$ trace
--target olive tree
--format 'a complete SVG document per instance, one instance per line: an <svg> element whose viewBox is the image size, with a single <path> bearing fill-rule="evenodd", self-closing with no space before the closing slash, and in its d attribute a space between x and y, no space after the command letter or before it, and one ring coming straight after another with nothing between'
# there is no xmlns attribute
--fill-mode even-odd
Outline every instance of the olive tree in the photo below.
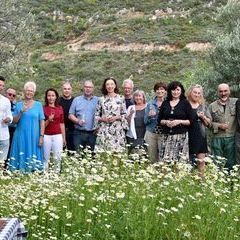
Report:
<svg viewBox="0 0 240 240"><path fill-rule="evenodd" d="M223 82L228 83L230 86L234 95L238 95L240 90L240 2L237 0L229 0L227 4L220 9L216 20L223 26L220 29L212 34L213 38L212 47L205 62L201 62L198 66L198 70L193 74L194 81L196 81L204 86L205 86L205 93L208 99L212 101L215 96L217 85Z"/></svg>
<svg viewBox="0 0 240 240"><path fill-rule="evenodd" d="M0 72L1 74L9 77L15 74L19 66L24 63L28 62L28 55L29 47L32 43L38 39L40 35L37 30L35 25L34 16L31 12L31 9L29 5L27 0L0 0L0 64Z"/></svg>

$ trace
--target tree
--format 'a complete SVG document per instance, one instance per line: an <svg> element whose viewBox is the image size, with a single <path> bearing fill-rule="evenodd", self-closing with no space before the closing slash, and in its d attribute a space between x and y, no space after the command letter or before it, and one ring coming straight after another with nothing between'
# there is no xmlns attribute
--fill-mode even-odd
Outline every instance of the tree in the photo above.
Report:
<svg viewBox="0 0 240 240"><path fill-rule="evenodd" d="M0 70L1 74L6 76L11 77L16 74L18 68L22 63L26 63L28 58L28 50L30 45L40 37L35 24L34 17L32 13L27 0L0 0L1 4L0 13Z"/></svg>
<svg viewBox="0 0 240 240"><path fill-rule="evenodd" d="M216 20L223 24L221 30L213 33L213 45L205 62L198 65L198 70L193 74L193 78L199 83L205 86L205 93L208 99L209 100L213 100L215 96L217 85L224 82L229 84L231 88L233 95L237 96L239 94L240 86L240 2L237 0L229 0L227 4L219 10L219 13Z"/></svg>

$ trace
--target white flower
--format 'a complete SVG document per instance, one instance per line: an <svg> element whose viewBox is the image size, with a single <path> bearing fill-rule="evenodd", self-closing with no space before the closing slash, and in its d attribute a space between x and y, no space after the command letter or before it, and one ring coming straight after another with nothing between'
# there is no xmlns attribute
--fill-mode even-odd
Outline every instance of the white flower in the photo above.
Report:
<svg viewBox="0 0 240 240"><path fill-rule="evenodd" d="M201 216L197 215L196 215L192 218L198 219L196 220L201 220Z"/></svg>
<svg viewBox="0 0 240 240"><path fill-rule="evenodd" d="M224 208L220 208L220 213L226 213L226 209Z"/></svg>
<svg viewBox="0 0 240 240"><path fill-rule="evenodd" d="M178 209L174 207L171 207L171 210L174 212L178 212Z"/></svg>
<svg viewBox="0 0 240 240"><path fill-rule="evenodd" d="M185 231L184 233L184 237L189 238L191 238L191 233L189 231Z"/></svg>
<svg viewBox="0 0 240 240"><path fill-rule="evenodd" d="M116 192L116 197L119 198L124 198L125 197L125 193L123 192L118 192L117 194Z"/></svg>
<svg viewBox="0 0 240 240"><path fill-rule="evenodd" d="M72 213L68 211L67 213L66 211L66 218L68 219L72 218Z"/></svg>
<svg viewBox="0 0 240 240"><path fill-rule="evenodd" d="M30 220L35 220L39 217L35 215L34 215L30 217Z"/></svg>
<svg viewBox="0 0 240 240"><path fill-rule="evenodd" d="M111 226L112 225L106 224L105 223L105 227L109 229Z"/></svg>

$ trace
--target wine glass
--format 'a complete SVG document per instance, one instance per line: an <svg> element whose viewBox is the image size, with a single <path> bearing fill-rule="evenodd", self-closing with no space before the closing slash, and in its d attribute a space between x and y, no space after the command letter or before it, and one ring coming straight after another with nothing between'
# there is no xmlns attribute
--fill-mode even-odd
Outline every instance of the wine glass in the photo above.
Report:
<svg viewBox="0 0 240 240"><path fill-rule="evenodd" d="M80 119L82 123L82 125L85 124L86 120L85 114L83 113L81 114L80 115Z"/></svg>
<svg viewBox="0 0 240 240"><path fill-rule="evenodd" d="M50 112L51 120L52 121L54 121L55 111L52 107Z"/></svg>
<svg viewBox="0 0 240 240"><path fill-rule="evenodd" d="M149 116L151 116L151 117L156 115L156 113L155 109L153 105L150 105L150 106L149 110L150 108L149 112Z"/></svg>

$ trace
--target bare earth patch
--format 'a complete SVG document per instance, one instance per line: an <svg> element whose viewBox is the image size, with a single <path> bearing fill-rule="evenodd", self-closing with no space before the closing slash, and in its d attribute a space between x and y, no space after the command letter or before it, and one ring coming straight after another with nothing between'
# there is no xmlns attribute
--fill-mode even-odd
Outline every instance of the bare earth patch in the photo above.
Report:
<svg viewBox="0 0 240 240"><path fill-rule="evenodd" d="M58 59L61 59L61 55L55 53L49 52L45 53L44 52L41 56L41 59L47 61L54 61Z"/></svg>
<svg viewBox="0 0 240 240"><path fill-rule="evenodd" d="M188 43L185 47L191 50L192 51L204 51L208 50L211 46L211 45L210 43L206 43L192 42L193 43Z"/></svg>
<svg viewBox="0 0 240 240"><path fill-rule="evenodd" d="M131 51L144 51L146 52L159 51L176 52L181 50L182 49L174 45L157 45L152 43L148 44L134 43L116 44L118 43L112 41L106 42L86 43L85 39L81 39L80 41L77 41L73 43L68 44L67 47L69 51L77 52L82 50L93 51L105 51L103 50L114 51L124 52ZM187 48L191 51L205 51L210 47L211 47L210 43L204 43L192 42L194 43L190 43L185 46Z"/></svg>

